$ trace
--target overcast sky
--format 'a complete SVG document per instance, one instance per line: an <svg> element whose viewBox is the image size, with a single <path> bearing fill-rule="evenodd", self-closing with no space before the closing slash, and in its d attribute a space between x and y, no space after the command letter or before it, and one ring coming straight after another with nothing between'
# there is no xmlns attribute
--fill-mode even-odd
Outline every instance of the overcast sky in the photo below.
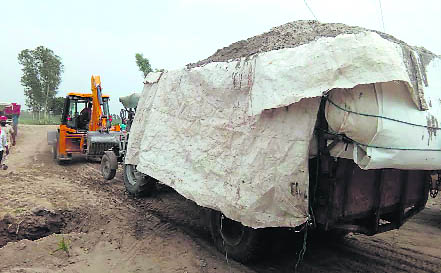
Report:
<svg viewBox="0 0 441 273"><path fill-rule="evenodd" d="M9 0L0 0L0 101L24 103L23 88L20 83L21 68L17 61L17 54L24 49L33 49L40 45L50 48L63 59L64 69L58 95L63 96L69 92L90 92L90 78L92 74L100 75L104 93L111 95L111 112L118 113L120 108L118 97L134 92L141 92L143 87L143 78L135 63L134 53L142 53L148 58L154 68L175 69L209 56L218 49L239 40L253 36L290 21L314 18L302 0L213 0L101 1ZM385 31L412 45L423 46L437 54L441 54L441 0L381 0ZM322 22L339 22L383 31L379 0L306 0L315 15Z"/></svg>

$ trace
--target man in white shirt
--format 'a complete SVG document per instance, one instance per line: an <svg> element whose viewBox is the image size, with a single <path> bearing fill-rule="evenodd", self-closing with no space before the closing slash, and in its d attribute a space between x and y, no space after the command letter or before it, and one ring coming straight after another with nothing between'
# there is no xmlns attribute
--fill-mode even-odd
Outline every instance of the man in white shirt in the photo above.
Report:
<svg viewBox="0 0 441 273"><path fill-rule="evenodd" d="M3 158L5 154L7 155L9 154L8 141L6 125L6 117L2 116L0 118L0 167L4 170L8 169L6 168L8 167L4 164L3 163Z"/></svg>
<svg viewBox="0 0 441 273"><path fill-rule="evenodd" d="M11 125L6 123L6 126L5 126L7 134L7 140L8 144L14 146L14 141L13 137L14 133L14 129Z"/></svg>

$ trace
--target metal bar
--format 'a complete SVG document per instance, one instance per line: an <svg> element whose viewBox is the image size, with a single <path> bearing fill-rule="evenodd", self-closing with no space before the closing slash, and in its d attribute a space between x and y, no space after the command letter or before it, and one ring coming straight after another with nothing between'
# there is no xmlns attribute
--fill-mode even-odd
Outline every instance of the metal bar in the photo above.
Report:
<svg viewBox="0 0 441 273"><path fill-rule="evenodd" d="M325 230L328 230L329 225L330 221L331 223L335 220L333 216L334 208L334 200L336 184L337 179L327 179L328 183L329 183L328 198L328 203L326 207L327 212L326 213L327 217L326 218L325 226Z"/></svg>
<svg viewBox="0 0 441 273"><path fill-rule="evenodd" d="M315 131L317 136L318 150L316 171L315 184L314 186L316 191L322 181L323 183L322 168L322 157L330 153L326 150L327 141L323 132L326 132L328 128L327 122L325 118L325 110L326 100L323 96L320 103L319 110L317 116L317 127ZM329 193L328 200L328 206L326 206L326 214L327 216L325 222L325 230L328 230L329 222L329 216L332 212L332 207L333 197L331 189L327 192ZM313 199L317 205L316 198L314 195ZM326 182L330 183L330 180L326 178Z"/></svg>
<svg viewBox="0 0 441 273"><path fill-rule="evenodd" d="M330 152L340 141L338 140L333 140L333 142L332 142L328 145L327 145L326 149Z"/></svg>
<svg viewBox="0 0 441 273"><path fill-rule="evenodd" d="M348 161L343 161L345 162L344 167L344 177L343 181L344 183L343 202L341 210L341 214L344 218L347 214L347 209L349 196L349 192L348 188L352 181L352 177L354 169L354 165L352 164L348 164Z"/></svg>
<svg viewBox="0 0 441 273"><path fill-rule="evenodd" d="M347 231L351 232L360 233L364 234L369 235L369 230L365 227L360 225L350 224L338 224L334 226L333 225L333 229L338 229Z"/></svg>
<svg viewBox="0 0 441 273"><path fill-rule="evenodd" d="M402 170L401 173L401 191L399 207L398 214L398 226L402 225L404 221L405 212L407 200L408 188L408 182L409 172L406 170Z"/></svg>
<svg viewBox="0 0 441 273"><path fill-rule="evenodd" d="M423 195L424 197L418 205L422 210L425 206L428 200L428 197L430 189L431 183L431 179L432 179L429 173L427 172L425 172L424 179Z"/></svg>
<svg viewBox="0 0 441 273"><path fill-rule="evenodd" d="M359 219L363 218L365 219L371 216L372 216L372 211L366 211L368 212L364 212L353 214L347 215L343 218L337 220L341 221L340 220L345 222ZM399 208L399 204L397 203L398 204L386 207L382 207L381 210L380 209L382 215L389 213L396 212Z"/></svg>
<svg viewBox="0 0 441 273"><path fill-rule="evenodd" d="M381 208L382 196L384 185L384 174L383 169L380 169L375 171L375 179L374 184L375 182L375 187L377 190L375 197L373 208L373 234L375 234L378 232L380 219L381 212L380 210Z"/></svg>

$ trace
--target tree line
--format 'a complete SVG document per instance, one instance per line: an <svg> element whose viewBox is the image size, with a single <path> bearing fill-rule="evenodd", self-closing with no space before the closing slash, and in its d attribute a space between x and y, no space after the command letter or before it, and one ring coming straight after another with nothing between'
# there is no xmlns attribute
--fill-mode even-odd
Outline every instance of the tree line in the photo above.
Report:
<svg viewBox="0 0 441 273"><path fill-rule="evenodd" d="M39 46L33 50L29 49L23 49L18 55L18 60L22 67L22 72L21 83L24 88L24 93L26 97L26 106L34 112L42 113L43 112L47 114L57 103L56 96L59 84L61 83L61 75L63 72L64 68L60 57L58 56L51 50L42 46Z"/></svg>
<svg viewBox="0 0 441 273"><path fill-rule="evenodd" d="M20 82L24 88L24 92L26 99L25 104L31 111L38 114L40 120L42 112L46 118L49 113L58 114L62 113L64 105L64 97L57 97L58 89L61 82L61 77L64 70L61 57L55 54L54 51L43 46L39 46L34 49L23 49L18 55L18 61L22 68L23 73ZM144 77L153 70L148 59L143 57L141 53L135 53L135 62ZM163 71L157 69L154 71Z"/></svg>

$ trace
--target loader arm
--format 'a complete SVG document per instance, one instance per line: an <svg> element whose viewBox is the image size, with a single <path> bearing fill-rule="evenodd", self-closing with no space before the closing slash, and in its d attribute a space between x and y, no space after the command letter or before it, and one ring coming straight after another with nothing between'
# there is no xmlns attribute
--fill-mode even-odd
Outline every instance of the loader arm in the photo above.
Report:
<svg viewBox="0 0 441 273"><path fill-rule="evenodd" d="M101 85L100 76L92 76L91 79L92 102L92 106L91 119L89 126L89 131L97 131L101 129L106 127L106 121L102 115L102 108L103 102L101 89Z"/></svg>

